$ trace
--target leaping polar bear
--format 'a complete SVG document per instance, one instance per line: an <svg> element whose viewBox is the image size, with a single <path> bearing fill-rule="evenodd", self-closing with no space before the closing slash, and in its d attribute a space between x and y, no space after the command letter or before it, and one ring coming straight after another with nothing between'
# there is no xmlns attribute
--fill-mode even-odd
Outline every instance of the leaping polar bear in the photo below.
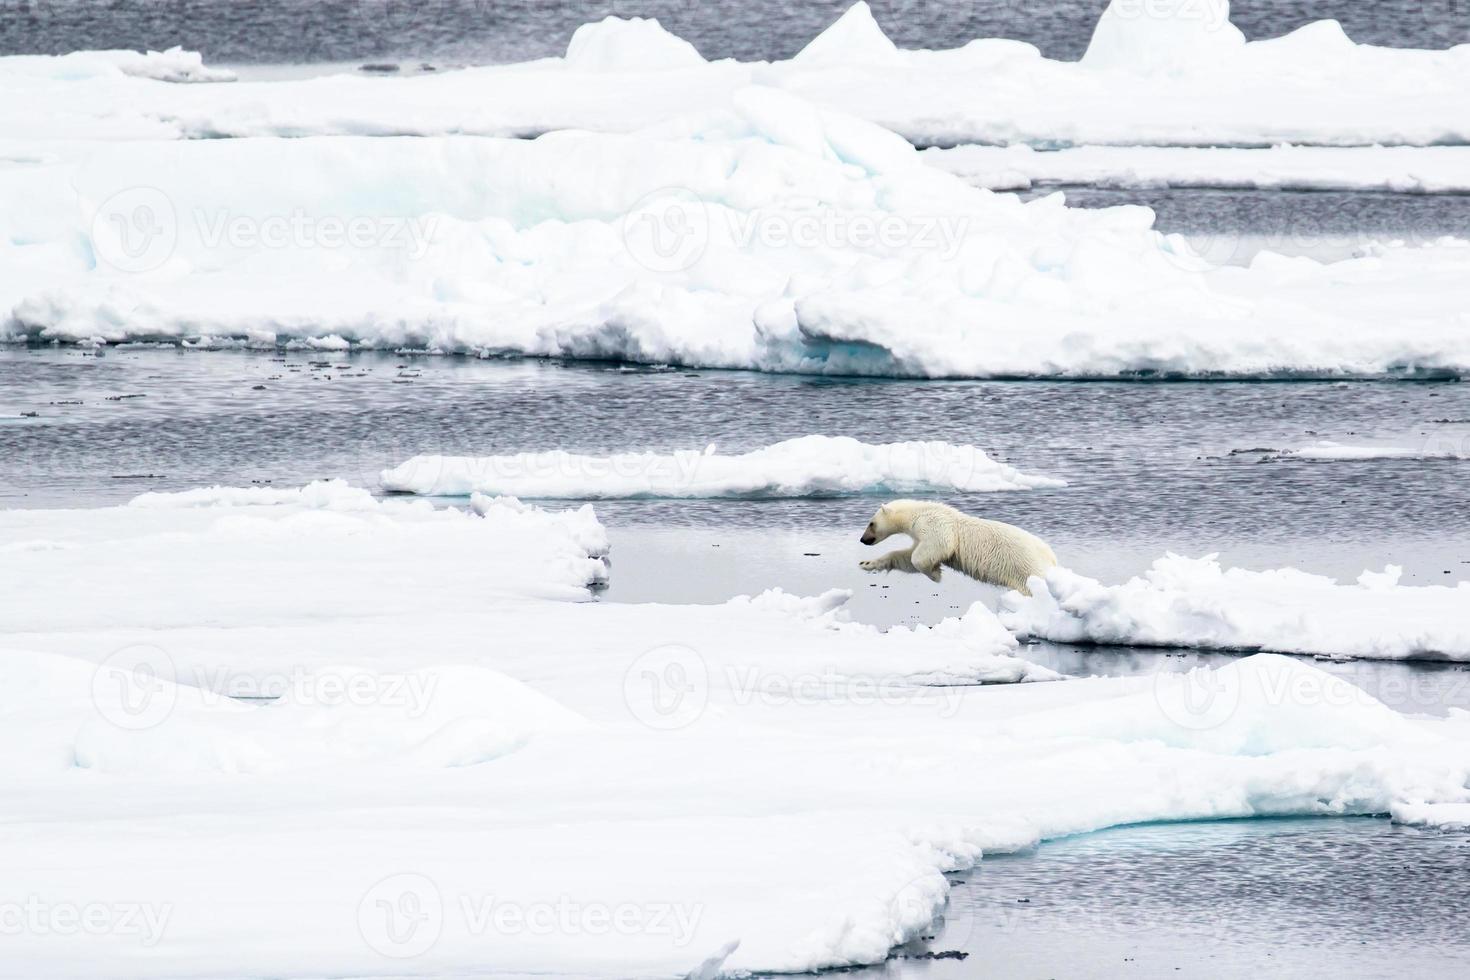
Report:
<svg viewBox="0 0 1470 980"><path fill-rule="evenodd" d="M972 517L942 503L902 499L883 504L870 521L860 539L864 545L873 545L895 534L908 534L916 544L858 564L868 572L895 571L922 573L935 582L940 580L942 567L947 566L980 581L1030 594L1026 583L1031 575L1042 575L1058 563L1049 545L1030 533L1007 523Z"/></svg>

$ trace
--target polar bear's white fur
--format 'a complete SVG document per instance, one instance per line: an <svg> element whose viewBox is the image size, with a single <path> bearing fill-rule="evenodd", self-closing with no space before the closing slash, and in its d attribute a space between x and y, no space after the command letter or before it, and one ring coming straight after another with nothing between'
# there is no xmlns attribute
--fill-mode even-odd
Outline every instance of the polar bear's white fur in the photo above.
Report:
<svg viewBox="0 0 1470 980"><path fill-rule="evenodd" d="M860 566L869 572L890 571L917 572L939 582L943 565L983 582L1009 588L1028 595L1027 581L1031 575L1041 575L1058 563L1050 547L1035 536L1010 524L972 517L942 503L911 500L895 500L881 506L860 538L864 545L873 545L895 534L906 534L915 541L913 547L891 552L881 557L860 562Z"/></svg>

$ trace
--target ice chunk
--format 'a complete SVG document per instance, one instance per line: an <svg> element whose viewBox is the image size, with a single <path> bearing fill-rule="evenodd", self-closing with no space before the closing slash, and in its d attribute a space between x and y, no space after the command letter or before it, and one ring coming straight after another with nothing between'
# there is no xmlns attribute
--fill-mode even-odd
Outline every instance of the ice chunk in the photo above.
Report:
<svg viewBox="0 0 1470 980"><path fill-rule="evenodd" d="M565 58L566 67L581 71L594 72L659 71L698 67L706 64L705 60L690 43L669 33L654 19L608 17L599 22L586 24L577 28L569 43Z"/></svg>
<svg viewBox="0 0 1470 980"><path fill-rule="evenodd" d="M1099 21L1081 63L1086 68L1150 74L1161 73L1182 73L1217 63L1241 52L1246 43L1243 33L1230 22L1229 0L1111 0Z"/></svg>
<svg viewBox="0 0 1470 980"><path fill-rule="evenodd" d="M805 67L841 65L894 65L903 63L898 50L877 23L866 0L857 0L836 21L810 42L793 59L793 64Z"/></svg>
<svg viewBox="0 0 1470 980"><path fill-rule="evenodd" d="M230 70L206 67L200 53L175 46L163 51L140 52L127 50L97 51L82 51L60 56L26 56L0 57L0 76L30 77L59 81L76 81L124 77L181 83L236 81L236 74Z"/></svg>
<svg viewBox="0 0 1470 980"><path fill-rule="evenodd" d="M1384 573L1366 572L1351 586L1289 567L1262 572L1221 567L1213 555L1195 560L1171 554L1155 561L1147 573L1120 585L1106 585L1061 567L1031 581L1031 597L1007 593L1001 618L1007 627L1020 634L1064 642L1195 647L1210 649L1260 650L1381 659L1430 659L1470 661L1470 581L1448 586L1398 586L1398 569L1393 565Z"/></svg>

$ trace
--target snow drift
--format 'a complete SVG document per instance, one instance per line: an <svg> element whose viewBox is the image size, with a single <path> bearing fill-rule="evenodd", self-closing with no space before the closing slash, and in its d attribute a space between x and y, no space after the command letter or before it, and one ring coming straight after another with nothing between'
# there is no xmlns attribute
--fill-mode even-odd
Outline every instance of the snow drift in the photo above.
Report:
<svg viewBox="0 0 1470 980"><path fill-rule="evenodd" d="M792 439L740 455L720 455L712 445L702 452L629 453L598 457L556 451L484 457L417 456L381 474L380 485L388 491L443 496L464 496L475 492L545 499L764 497L790 497L919 492L937 490L984 492L1063 486L1065 481L1029 475L994 460L978 448L939 442L915 442L872 445L851 438L814 436Z"/></svg>
<svg viewBox="0 0 1470 980"><path fill-rule="evenodd" d="M1400 566L1389 565L1384 572L1365 571L1354 584L1341 584L1329 578L1289 568L1258 572L1235 568L1223 570L1212 555L1197 560L1172 555L1155 561L1148 572L1121 585L1109 586L1062 568L1047 573L1044 583L1034 578L1030 598L1012 592L1004 598L1003 623L1018 634L1063 642L1277 651L1375 659L1429 659L1470 661L1470 581L1450 586L1399 586Z"/></svg>

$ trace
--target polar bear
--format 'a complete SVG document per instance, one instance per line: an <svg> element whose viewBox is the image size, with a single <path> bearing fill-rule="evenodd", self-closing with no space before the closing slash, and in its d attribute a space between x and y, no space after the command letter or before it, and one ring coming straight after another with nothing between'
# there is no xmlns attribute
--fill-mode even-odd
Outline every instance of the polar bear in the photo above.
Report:
<svg viewBox="0 0 1470 980"><path fill-rule="evenodd" d="M1031 575L1041 575L1058 563L1050 547L1038 538L1014 525L972 517L942 503L911 500L895 500L880 506L859 540L865 545L874 545L894 534L906 534L914 540L914 546L858 563L865 571L876 572L892 570L921 573L939 582L943 565L983 582L1009 588L1029 596L1027 581Z"/></svg>

